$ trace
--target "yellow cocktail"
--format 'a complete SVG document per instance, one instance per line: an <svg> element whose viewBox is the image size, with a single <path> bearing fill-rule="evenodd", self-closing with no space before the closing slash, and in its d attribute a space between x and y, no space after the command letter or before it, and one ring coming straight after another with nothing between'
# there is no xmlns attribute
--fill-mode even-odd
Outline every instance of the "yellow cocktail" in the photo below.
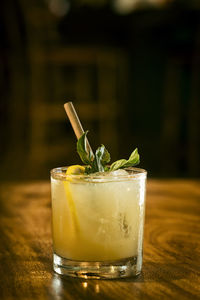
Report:
<svg viewBox="0 0 200 300"><path fill-rule="evenodd" d="M142 255L143 233L145 206L145 193L146 171L136 168L131 168L109 172L86 175L66 175L67 168L59 168L51 170L52 212L53 246L54 250L54 270L58 273L81 277L110 278L125 277L139 274L142 266Z"/></svg>

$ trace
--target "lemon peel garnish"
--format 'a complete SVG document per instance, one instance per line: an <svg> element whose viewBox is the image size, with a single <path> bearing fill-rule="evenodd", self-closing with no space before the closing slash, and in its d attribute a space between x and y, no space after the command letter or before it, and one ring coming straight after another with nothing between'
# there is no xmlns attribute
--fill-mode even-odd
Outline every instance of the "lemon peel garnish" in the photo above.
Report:
<svg viewBox="0 0 200 300"><path fill-rule="evenodd" d="M66 175L79 175L84 174L85 170L85 167L80 165L73 165L71 166L70 166L67 168Z"/></svg>
<svg viewBox="0 0 200 300"><path fill-rule="evenodd" d="M72 225L74 228L75 232L79 232L80 231L80 227L77 214L76 207L73 199L71 190L70 185L71 182L73 182L73 179L69 177L68 177L66 181L63 181L66 194L70 212L71 214L72 221ZM68 166L66 173L66 175L79 175L84 174L85 171L85 167L78 165L73 165L69 167Z"/></svg>

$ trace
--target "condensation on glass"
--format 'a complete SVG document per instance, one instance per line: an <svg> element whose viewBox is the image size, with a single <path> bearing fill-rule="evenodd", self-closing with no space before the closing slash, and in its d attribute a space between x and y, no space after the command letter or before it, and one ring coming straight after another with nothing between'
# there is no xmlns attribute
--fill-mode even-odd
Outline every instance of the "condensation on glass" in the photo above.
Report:
<svg viewBox="0 0 200 300"><path fill-rule="evenodd" d="M66 175L67 166L51 170L51 177L52 211L52 223L53 245L53 265L54 271L58 273L76 277L89 278L115 278L135 276L141 273L142 263L144 218L145 212L146 170L137 168L129 168L121 174L117 173L108 176L86 175Z"/></svg>

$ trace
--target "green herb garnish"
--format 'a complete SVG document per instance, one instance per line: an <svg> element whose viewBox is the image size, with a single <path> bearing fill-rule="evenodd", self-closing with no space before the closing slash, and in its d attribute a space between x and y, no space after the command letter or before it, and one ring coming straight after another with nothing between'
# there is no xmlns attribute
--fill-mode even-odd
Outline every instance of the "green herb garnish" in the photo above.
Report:
<svg viewBox="0 0 200 300"><path fill-rule="evenodd" d="M87 152L86 145L86 138L88 131L87 131L78 139L77 144L77 151L83 163L87 165L85 172L88 174L99 172L103 172L114 171L120 169L137 165L140 161L140 159L137 148L132 152L128 160L124 159L118 160L116 162L112 163L110 167L106 165L110 162L110 155L108 151L103 144L96 150L95 155L90 151L89 153Z"/></svg>

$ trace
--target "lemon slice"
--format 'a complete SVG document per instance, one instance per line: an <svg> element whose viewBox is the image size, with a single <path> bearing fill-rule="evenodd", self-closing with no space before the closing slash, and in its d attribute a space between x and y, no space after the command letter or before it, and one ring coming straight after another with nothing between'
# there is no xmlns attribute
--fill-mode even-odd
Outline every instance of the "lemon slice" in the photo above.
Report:
<svg viewBox="0 0 200 300"><path fill-rule="evenodd" d="M85 170L85 167L78 165L73 165L69 167L68 166L66 173L66 175L79 175L84 174Z"/></svg>
<svg viewBox="0 0 200 300"><path fill-rule="evenodd" d="M69 177L64 183L63 181L66 194L70 212L72 221L72 225L74 229L75 232L79 232L80 231L80 227L76 210L76 208L72 195L70 185L71 182L73 182L73 179ZM79 175L84 174L85 168L85 167L78 165L73 165L67 168L66 175Z"/></svg>

